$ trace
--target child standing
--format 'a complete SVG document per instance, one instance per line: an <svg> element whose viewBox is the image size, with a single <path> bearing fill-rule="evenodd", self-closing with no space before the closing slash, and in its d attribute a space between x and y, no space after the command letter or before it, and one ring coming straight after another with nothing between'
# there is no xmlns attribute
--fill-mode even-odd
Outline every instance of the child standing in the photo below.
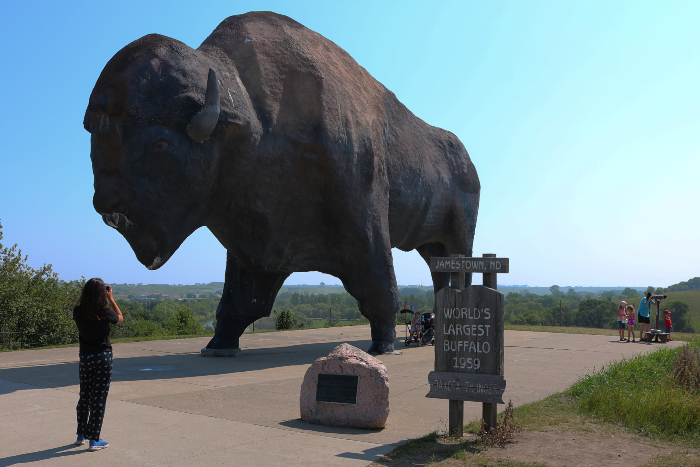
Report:
<svg viewBox="0 0 700 467"><path fill-rule="evenodd" d="M629 343L630 332L631 333L632 341L630 342L636 342L635 338L636 338L634 329L635 323L635 311L633 305L627 305L626 309L627 309L628 332L628 337L627 339Z"/></svg>
<svg viewBox="0 0 700 467"><path fill-rule="evenodd" d="M665 323L665 332L669 334L667 341L672 341L670 334L672 332L672 322L670 314L671 314L670 310L665 310L664 325Z"/></svg>
<svg viewBox="0 0 700 467"><path fill-rule="evenodd" d="M619 328L620 341L627 341L624 336L625 328L625 323L627 320L626 302L622 301L618 308L617 315L618 320Z"/></svg>

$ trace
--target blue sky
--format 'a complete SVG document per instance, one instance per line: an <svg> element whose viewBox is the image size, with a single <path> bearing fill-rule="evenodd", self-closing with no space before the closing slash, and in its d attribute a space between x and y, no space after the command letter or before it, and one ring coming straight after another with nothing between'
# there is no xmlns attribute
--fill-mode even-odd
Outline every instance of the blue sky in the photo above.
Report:
<svg viewBox="0 0 700 467"><path fill-rule="evenodd" d="M225 17L259 9L285 14L340 45L423 121L456 133L468 150L483 183L474 254L491 253L510 258L510 274L498 282L535 285L665 286L699 275L700 252L697 245L700 160L700 2L560 2L461 1L450 2L384 1L235 1L5 2L0 22L2 111L0 115L0 213L6 245L17 243L35 267L49 262L63 279L99 276L109 282L184 283L223 281L225 251L205 228L194 233L159 271L148 271L136 259L123 237L104 224L92 207L92 176L89 155L89 135L81 126L92 87L105 63L124 45L150 32L171 36L196 48ZM429 269L416 253L393 252L399 285L430 283ZM286 284L340 282L319 273L295 273Z"/></svg>

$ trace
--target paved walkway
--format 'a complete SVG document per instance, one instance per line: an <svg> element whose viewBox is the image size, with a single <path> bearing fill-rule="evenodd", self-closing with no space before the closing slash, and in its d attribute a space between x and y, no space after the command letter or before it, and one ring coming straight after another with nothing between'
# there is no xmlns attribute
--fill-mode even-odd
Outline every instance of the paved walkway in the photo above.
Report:
<svg viewBox="0 0 700 467"><path fill-rule="evenodd" d="M299 392L305 371L314 360L327 354L337 345L345 341L364 350L370 346L368 325L313 330L250 334L241 337L242 355L234 358L201 358L199 352L209 338L114 344L114 372L102 434L111 444L108 449L94 453L73 445L78 384L77 347L0 353L0 466L27 464L35 466L186 466L193 465L298 466L364 466L395 447L397 443L437 430L447 429L448 401L424 398L428 391L427 374L433 367L433 347L404 347L402 339L396 341L404 355L379 357L387 367L390 378L390 416L385 430L371 431L314 426L299 421ZM512 399L515 405L531 402L567 388L579 375L621 357L679 343L657 344L619 343L617 337L505 331L505 373L507 384L504 400ZM465 402L465 421L480 418L481 404ZM403 326L396 332L403 337Z"/></svg>

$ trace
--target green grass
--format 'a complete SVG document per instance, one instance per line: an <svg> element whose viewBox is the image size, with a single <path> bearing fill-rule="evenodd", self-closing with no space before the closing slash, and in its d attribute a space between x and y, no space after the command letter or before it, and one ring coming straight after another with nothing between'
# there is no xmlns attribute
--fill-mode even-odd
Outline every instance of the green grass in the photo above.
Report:
<svg viewBox="0 0 700 467"><path fill-rule="evenodd" d="M515 419L521 426L524 431L545 431L552 427L557 427L562 429L580 431L589 431L586 427L585 416L576 405L571 403L571 398L562 393L556 393L542 400L520 406L514 409ZM471 422L465 426L465 431L474 434L478 433L481 429L481 419Z"/></svg>
<svg viewBox="0 0 700 467"><path fill-rule="evenodd" d="M370 323L366 320L358 320L348 321L340 320L342 321L334 320L332 327L341 327L352 326L365 325ZM328 327L328 320L312 320L312 326L307 329L314 329Z"/></svg>
<svg viewBox="0 0 700 467"><path fill-rule="evenodd" d="M640 355L609 364L598 371L583 377L567 390L566 394L572 397L580 410L610 422L621 424L640 434L649 435L670 440L679 440L700 447L700 398L697 392L690 392L678 386L673 379L674 361L679 349L663 348L650 354ZM689 344L694 349L700 348L700 340L696 339Z"/></svg>
<svg viewBox="0 0 700 467"><path fill-rule="evenodd" d="M524 431L553 431L586 433L596 435L624 435L619 439L638 439L657 444L662 443L669 448L669 452L651 459L644 465L648 467L676 466L687 467L700 465L700 453L686 448L700 448L700 387L690 392L673 383L674 361L681 348L661 348L655 352L612 363L593 373L583 377L563 393L554 394L540 401L515 408L515 420ZM465 430L473 435L468 440L455 440L435 433L407 442L373 465L391 465L528 466L537 464L506 463L502 460L494 459L473 436L481 429L481 420L466 425ZM689 343L691 349L700 350L700 339L696 338Z"/></svg>

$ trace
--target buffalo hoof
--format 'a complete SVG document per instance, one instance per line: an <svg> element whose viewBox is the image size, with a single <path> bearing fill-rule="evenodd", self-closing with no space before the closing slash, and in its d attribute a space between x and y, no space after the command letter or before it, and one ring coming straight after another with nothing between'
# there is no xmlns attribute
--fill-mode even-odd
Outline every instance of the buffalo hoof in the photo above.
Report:
<svg viewBox="0 0 700 467"><path fill-rule="evenodd" d="M201 348L201 357L234 357L239 355L243 351L239 348L220 349L206 348Z"/></svg>
<svg viewBox="0 0 700 467"><path fill-rule="evenodd" d="M373 341L371 346L367 353L374 355L401 355L402 352L394 350L394 346L393 342L377 341Z"/></svg>
<svg viewBox="0 0 700 467"><path fill-rule="evenodd" d="M214 336L207 345L205 349L212 350L221 350L238 349L240 348L239 341L239 337L234 337L231 335L215 335Z"/></svg>

